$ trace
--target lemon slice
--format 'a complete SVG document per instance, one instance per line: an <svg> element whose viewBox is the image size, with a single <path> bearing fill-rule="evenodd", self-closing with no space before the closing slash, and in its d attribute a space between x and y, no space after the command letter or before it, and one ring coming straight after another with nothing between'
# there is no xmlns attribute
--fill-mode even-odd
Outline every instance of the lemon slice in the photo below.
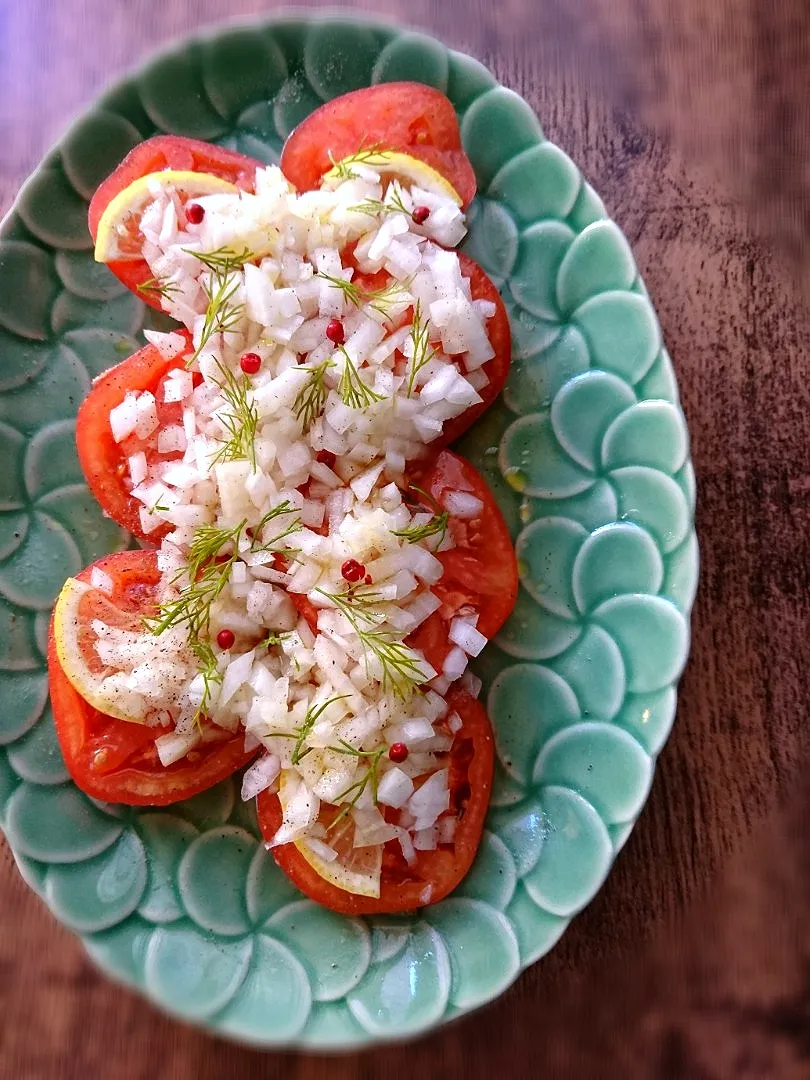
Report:
<svg viewBox="0 0 810 1080"><path fill-rule="evenodd" d="M214 194L226 194L238 192L238 188L229 182L214 175L183 170L165 170L139 177L115 196L106 207L98 223L94 254L95 260L104 263L116 260L133 260L141 258L143 239L139 232L139 224L144 210L162 189L171 190L177 194L183 203L192 199Z"/></svg>
<svg viewBox="0 0 810 1080"><path fill-rule="evenodd" d="M135 612L124 611L117 607L105 593L86 582L73 578L68 578L56 602L53 618L54 638L58 658L64 673L75 689L91 706L108 715L132 722L142 722L127 709L127 695L119 685L112 672L102 663L94 647L98 636L92 624L99 620L108 626L136 633L144 633L142 616Z"/></svg>
<svg viewBox="0 0 810 1080"><path fill-rule="evenodd" d="M351 171L352 165L364 165L383 175L397 179L406 186L415 185L434 194L452 199L458 206L462 206L462 198L446 178L433 168L419 159L399 151L370 149L361 151L336 163L323 177L328 180L343 180Z"/></svg>
<svg viewBox="0 0 810 1080"><path fill-rule="evenodd" d="M337 852L338 857L330 862L324 859L313 850L304 838L293 843L303 858L324 880L348 893L377 898L380 894L380 883L383 849L382 845L353 847L354 820L348 815L328 835L325 842ZM279 799L284 812L290 784L289 773L285 773L280 780Z"/></svg>

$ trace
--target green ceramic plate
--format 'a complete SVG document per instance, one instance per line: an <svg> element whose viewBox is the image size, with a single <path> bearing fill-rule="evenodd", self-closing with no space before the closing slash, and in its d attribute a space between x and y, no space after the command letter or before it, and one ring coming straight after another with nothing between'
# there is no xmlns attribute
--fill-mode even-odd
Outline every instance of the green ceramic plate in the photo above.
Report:
<svg viewBox="0 0 810 1080"><path fill-rule="evenodd" d="M673 370L628 244L570 158L545 138L531 109L474 61L425 37L372 23L293 18L215 32L164 53L105 94L70 130L28 181L0 234L0 801L0 820L24 878L104 969L172 1013L257 1045L345 1046L414 1035L493 999L558 940L570 920L596 893L647 798L654 762L674 719L677 679L685 663L698 559L693 524L694 479ZM522 584L515 614L477 663L498 743L497 779L483 843L473 871L452 897L416 916L347 920L300 898L259 842L253 807L240 804L233 781L165 812L122 809L89 801L67 778L48 705L44 653L49 610L65 577L130 539L102 515L83 483L74 448L74 416L93 376L136 349L149 312L92 258L86 204L97 184L134 144L160 130L212 140L271 163L294 126L324 100L369 83L420 79L445 91L455 105L479 187L466 248L501 286L514 328L514 363L504 398L465 439L462 450L486 475L515 536Z"/></svg>

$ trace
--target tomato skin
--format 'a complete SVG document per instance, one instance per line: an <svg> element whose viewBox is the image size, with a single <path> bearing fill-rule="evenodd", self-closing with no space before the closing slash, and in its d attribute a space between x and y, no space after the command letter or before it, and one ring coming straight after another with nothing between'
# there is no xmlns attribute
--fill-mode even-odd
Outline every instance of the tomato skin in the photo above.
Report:
<svg viewBox="0 0 810 1080"><path fill-rule="evenodd" d="M404 152L429 164L451 183L467 207L475 195L476 183L472 166L462 147L458 121L452 105L446 96L434 88L416 82L391 82L364 88L348 93L324 104L298 125L288 138L282 150L280 166L286 177L301 191L317 189L321 177L338 161L357 152L360 148L378 144L384 148Z"/></svg>
<svg viewBox="0 0 810 1080"><path fill-rule="evenodd" d="M441 436L431 445L431 449L450 445L472 426L491 405L501 392L506 382L511 362L511 332L508 314L497 288L479 264L463 253L458 253L462 276L469 279L473 299L490 301L496 305L496 312L486 323L486 331L495 353L481 368L490 380L480 392L481 402L470 407L463 413L445 423Z"/></svg>
<svg viewBox="0 0 810 1080"><path fill-rule="evenodd" d="M91 235L95 242L100 218L110 201L132 182L150 173L168 169L209 173L220 177L248 191L253 191L256 170L262 164L246 156L196 139L172 135L159 135L144 141L133 148L107 179L103 181L94 194L88 210L88 222ZM116 277L152 307L162 310L159 296L146 292L138 292L138 287L154 277L143 259L132 260L116 260L107 264Z"/></svg>
<svg viewBox="0 0 810 1080"><path fill-rule="evenodd" d="M412 911L443 899L460 883L471 867L479 845L489 801L494 765L494 741L489 721L483 706L467 693L457 690L447 696L450 710L459 713L463 725L455 737L450 764L451 803L463 800L464 806L459 818L453 843L430 851L417 851L415 867L409 868L401 856L398 841L385 845L379 898L361 896L344 891L321 878L291 843L271 849L276 862L298 888L313 900L337 912L348 915L394 913ZM264 839L269 842L281 824L282 814L278 796L265 791L257 797L259 823Z"/></svg>
<svg viewBox="0 0 810 1080"><path fill-rule="evenodd" d="M109 802L130 805L164 806L186 799L219 783L254 757L257 751L245 752L243 731L219 742L206 744L194 760L185 758L169 766L162 766L154 748L155 729L107 716L89 705L73 687L59 662L51 622L48 644L48 670L54 723L68 771L78 787L89 796ZM107 556L92 564L113 578L115 600L128 610L143 609L144 599L154 597L154 587L160 579L154 551L126 551ZM89 581L92 565L78 575L78 580ZM99 752L103 752L103 764L99 764Z"/></svg>
<svg viewBox="0 0 810 1080"><path fill-rule="evenodd" d="M479 613L477 629L490 640L495 635L511 613L517 597L518 581L517 562L509 531L484 479L468 461L449 450L444 450L428 465L418 463L409 469L408 480L426 492L441 506L448 492L467 492L481 500L484 508L475 519L465 522L451 515L450 526L457 547L436 554L444 567L444 575L430 590L442 601L442 606L407 638L407 644L423 651L430 664L439 672L451 647L447 636L450 622L462 607L471 606Z"/></svg>
<svg viewBox="0 0 810 1080"><path fill-rule="evenodd" d="M183 353L171 359L165 357L151 343L97 378L77 413L76 436L78 457L88 485L105 513L120 525L148 543L156 543L173 527L167 524L145 534L141 526L138 501L131 496L124 483L127 456L144 447L133 434L118 445L113 438L109 420L110 411L122 401L128 391L156 391L161 380L170 370L184 366L184 358L191 352L191 338L186 330L177 330L187 339L188 345ZM163 423L181 422L182 409L179 405L167 406L157 394L158 415Z"/></svg>

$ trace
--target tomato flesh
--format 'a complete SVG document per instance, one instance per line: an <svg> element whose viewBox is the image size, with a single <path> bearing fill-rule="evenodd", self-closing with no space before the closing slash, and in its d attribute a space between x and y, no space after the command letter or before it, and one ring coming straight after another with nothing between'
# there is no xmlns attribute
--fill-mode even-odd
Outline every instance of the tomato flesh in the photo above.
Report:
<svg viewBox="0 0 810 1080"><path fill-rule="evenodd" d="M471 163L463 149L456 114L448 98L438 90L420 83L392 82L356 90L325 103L302 122L288 138L282 151L280 166L286 177L301 191L316 189L323 175L338 161L371 146L403 152L428 164L449 181L467 206L475 195L476 183Z"/></svg>
<svg viewBox="0 0 810 1080"><path fill-rule="evenodd" d="M103 181L94 194L89 206L88 221L90 232L95 242L100 217L114 197L136 180L147 174L167 169L205 173L220 177L247 191L253 191L256 170L260 163L244 155L199 140L173 135L160 135L149 139L134 147L107 179ZM151 280L153 275L144 259L111 260L107 265L119 280L151 306L162 311L160 296L146 290L139 291L138 287Z"/></svg>
<svg viewBox="0 0 810 1080"><path fill-rule="evenodd" d="M161 764L155 745L156 730L145 725L127 722L107 715L89 705L71 684L58 659L52 623L48 642L48 673L55 726L68 770L78 787L93 798L130 805L167 805L190 797L220 782L255 756L256 750L246 753L244 749L244 733L226 734L220 740L201 744L182 759L168 766ZM112 599L124 610L149 614L155 608L157 583L160 579L155 552L129 551L106 556L94 564L113 580ZM89 581L93 566L78 575L78 580Z"/></svg>
<svg viewBox="0 0 810 1080"><path fill-rule="evenodd" d="M163 402L162 383L171 370L184 367L184 359L191 350L190 335L185 331L179 331L189 342L186 350L177 357L167 360L153 345L148 345L98 378L80 407L77 415L76 436L78 457L88 485L104 511L117 523L147 542L157 543L173 526L165 524L146 534L142 527L139 511L142 505L131 495L125 479L128 471L127 458L142 450L150 463L156 459L169 460L183 457L180 451L157 454L157 430L168 424L182 424L182 404ZM111 410L122 402L128 391L148 391L154 393L159 422L159 428L144 440L133 433L117 444L113 437L109 419Z"/></svg>
<svg viewBox="0 0 810 1080"><path fill-rule="evenodd" d="M398 841L389 841L384 847L379 898L348 893L326 881L311 867L292 843L271 849L276 862L298 888L313 900L337 912L353 915L412 911L441 900L458 885L470 869L479 845L488 805L493 773L494 743L490 724L483 706L467 693L456 689L447 696L448 708L461 718L462 726L455 735L448 762L452 814L458 815L454 841L430 851L417 851L413 866L405 861ZM270 842L281 824L282 814L278 796L266 791L257 797L259 823L265 840Z"/></svg>

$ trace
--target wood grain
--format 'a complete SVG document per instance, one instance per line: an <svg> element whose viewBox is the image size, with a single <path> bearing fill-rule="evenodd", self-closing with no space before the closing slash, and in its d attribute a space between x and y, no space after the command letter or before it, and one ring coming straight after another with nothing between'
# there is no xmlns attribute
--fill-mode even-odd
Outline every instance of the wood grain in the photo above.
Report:
<svg viewBox="0 0 810 1080"><path fill-rule="evenodd" d="M263 1054L228 1045L162 1017L142 1000L104 980L18 878L7 846L0 849L0 1076L68 1080L207 1080L223 1076L296 1078L436 1075L583 1077L806 1077L810 1072L810 945L803 915L810 879L810 851L801 781L806 745L810 553L810 378L810 327L800 290L810 260L808 194L810 21L801 0L772 4L683 1L673 13L665 0L547 0L448 0L432 14L428 0L408 0L407 18L477 56L534 105L548 135L573 155L631 241L662 322L682 388L698 478L702 580L693 622L694 645L673 736L663 754L650 803L603 891L548 957L528 971L496 1005L410 1047L328 1059L297 1054ZM219 0L62 0L0 0L0 210L66 123L100 88L156 46L222 15ZM267 4L234 2L227 9L232 16L269 9ZM390 0L352 6L395 14L401 6Z"/></svg>

